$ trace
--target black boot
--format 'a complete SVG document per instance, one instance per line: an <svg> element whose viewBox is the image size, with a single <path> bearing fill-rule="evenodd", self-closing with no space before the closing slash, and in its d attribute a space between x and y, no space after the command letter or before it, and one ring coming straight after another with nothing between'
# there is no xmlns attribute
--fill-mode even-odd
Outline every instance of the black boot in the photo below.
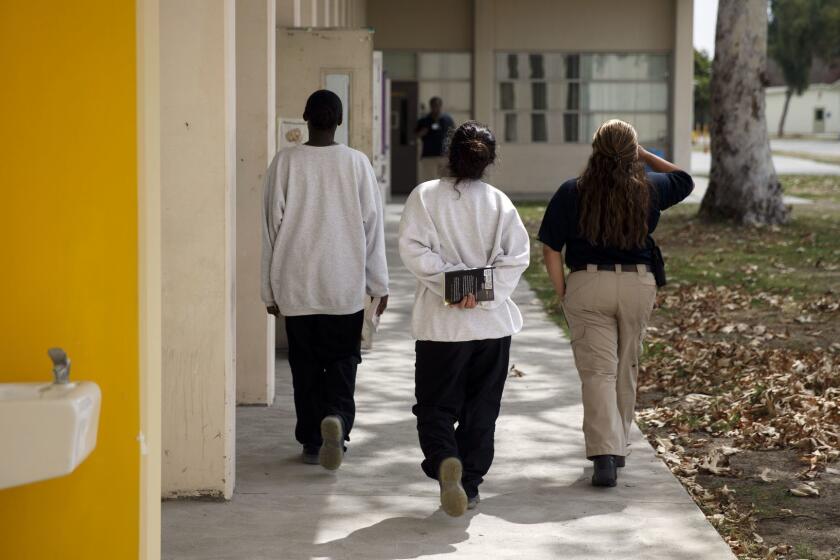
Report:
<svg viewBox="0 0 840 560"><path fill-rule="evenodd" d="M599 455L593 457L594 472L592 478L592 486L611 487L616 486L617 472L615 457L612 455Z"/></svg>

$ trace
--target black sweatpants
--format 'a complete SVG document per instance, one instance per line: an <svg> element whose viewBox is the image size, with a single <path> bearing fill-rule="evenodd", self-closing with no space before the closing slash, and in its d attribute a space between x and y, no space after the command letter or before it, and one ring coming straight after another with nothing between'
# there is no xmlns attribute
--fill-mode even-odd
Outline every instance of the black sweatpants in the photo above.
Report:
<svg viewBox="0 0 840 560"><path fill-rule="evenodd" d="M321 446L320 424L323 418L330 415L338 415L342 420L347 441L354 421L355 411L354 393L357 366L361 361L360 349L363 320L363 311L348 315L310 315L285 317L289 346L289 361L292 373L295 405L297 421L295 432L296 440L305 446L316 448Z"/></svg>
<svg viewBox="0 0 840 560"><path fill-rule="evenodd" d="M421 467L429 478L437 479L440 462L448 457L459 457L464 467L462 482L468 497L478 494L478 488L491 465L494 455L494 430L508 369L511 337L506 338L459 342L416 341L415 395L417 403L414 407L420 444L425 457Z"/></svg>

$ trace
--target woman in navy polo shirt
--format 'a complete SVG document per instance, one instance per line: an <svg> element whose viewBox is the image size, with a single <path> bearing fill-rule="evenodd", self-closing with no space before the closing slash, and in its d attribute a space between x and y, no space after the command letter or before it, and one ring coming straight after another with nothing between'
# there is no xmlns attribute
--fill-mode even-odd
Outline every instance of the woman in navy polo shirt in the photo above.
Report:
<svg viewBox="0 0 840 560"><path fill-rule="evenodd" d="M685 199L693 189L693 180L685 171L639 147L637 133L629 123L611 119L600 126L593 138L593 150L583 174L564 183L549 202L539 233L547 270L562 304L571 332L571 341L577 369L581 378L584 409L583 428L587 457L594 462L593 486L616 486L617 468L624 466L635 403L640 344L655 301L657 283L653 273L657 264L657 250L650 235L655 230L661 212ZM564 276L564 247L566 264L570 270L568 278ZM652 169L652 173L645 173L645 164Z"/></svg>

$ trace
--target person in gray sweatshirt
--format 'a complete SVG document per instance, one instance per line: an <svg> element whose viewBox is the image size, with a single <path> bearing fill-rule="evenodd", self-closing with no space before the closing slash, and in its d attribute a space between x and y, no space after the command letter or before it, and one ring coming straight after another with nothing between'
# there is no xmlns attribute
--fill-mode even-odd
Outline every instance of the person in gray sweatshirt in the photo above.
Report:
<svg viewBox="0 0 840 560"><path fill-rule="evenodd" d="M355 416L354 390L357 366L361 361L360 347L365 303L372 298L382 298L375 312L380 316L387 306L388 284L382 200L373 168L365 154L334 141L335 130L342 123L342 106L339 97L327 90L319 90L310 95L303 115L309 130L309 142L278 151L267 171L264 187L262 253L262 299L270 314L285 316L297 422L294 435L303 448L302 461L334 470L340 466Z"/></svg>
<svg viewBox="0 0 840 560"><path fill-rule="evenodd" d="M408 197L400 224L399 249L403 263L418 280L411 326L416 342L415 386L417 427L424 458L421 467L428 477L439 480L441 505L448 515L459 516L479 503L478 488L491 465L494 454L494 430L508 369L511 336L522 329L522 317L511 296L530 260L529 237L515 207L504 193L481 180L486 168L496 160L496 140L487 126L472 121L462 124L452 135L448 156L450 177L419 184ZM445 272L492 266L493 300L479 302L472 292L456 303L445 304Z"/></svg>

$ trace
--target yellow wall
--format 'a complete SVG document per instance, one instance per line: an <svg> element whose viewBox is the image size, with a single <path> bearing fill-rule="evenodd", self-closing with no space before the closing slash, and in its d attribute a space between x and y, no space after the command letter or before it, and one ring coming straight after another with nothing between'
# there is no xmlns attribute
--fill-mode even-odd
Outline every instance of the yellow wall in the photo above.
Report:
<svg viewBox="0 0 840 560"><path fill-rule="evenodd" d="M136 137L135 92L135 6L133 1L81 0L77 2L0 0L0 264L0 382L50 379L50 363L45 353L48 346L63 345L73 361L72 376L97 382L103 391L98 447L73 475L0 492L0 557L4 560L134 559L138 555L139 455L136 439L139 429Z"/></svg>

